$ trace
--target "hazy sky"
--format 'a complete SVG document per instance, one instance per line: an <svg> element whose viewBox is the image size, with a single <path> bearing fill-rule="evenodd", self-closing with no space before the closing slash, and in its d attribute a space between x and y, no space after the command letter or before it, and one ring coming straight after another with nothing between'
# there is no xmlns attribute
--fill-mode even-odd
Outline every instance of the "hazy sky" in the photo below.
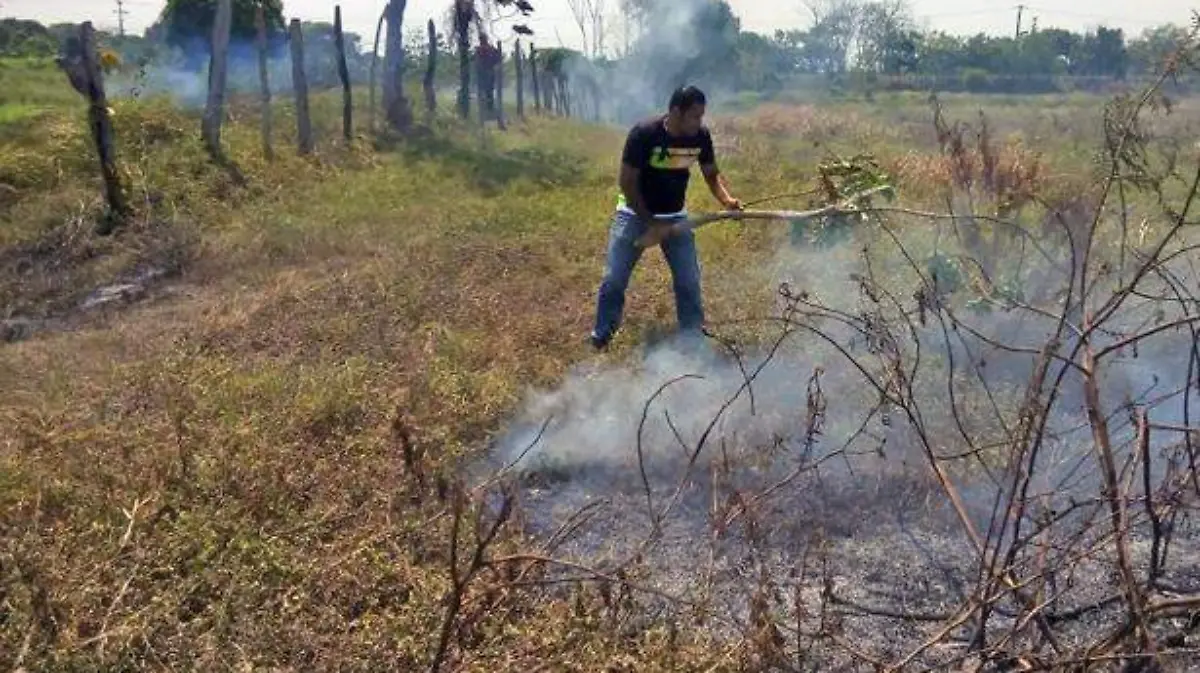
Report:
<svg viewBox="0 0 1200 673"><path fill-rule="evenodd" d="M1034 0L1024 11L1025 27L1036 16L1040 27L1055 26L1078 30L1104 25L1124 28L1128 34L1138 34L1145 28L1169 22L1186 25L1197 0L1145 0L1135 3L1124 0ZM915 13L927 26L956 33L1012 33L1016 28L1017 0L910 0ZM117 0L0 0L0 17L30 18L46 22L92 20L98 27L115 28ZM806 26L808 15L801 0L729 0L746 29L769 33L778 28ZM530 0L537 10L537 17L528 24L537 32L536 43L548 46L579 46L578 30L571 17L568 0ZM373 40L376 20L387 0L341 0L346 29L364 35L364 41ZM156 18L165 3L161 0L125 0L127 30L139 33ZM283 0L288 18L332 21L334 0ZM451 0L409 0L407 22L420 26L432 15L440 26ZM615 11L620 0L604 0Z"/></svg>

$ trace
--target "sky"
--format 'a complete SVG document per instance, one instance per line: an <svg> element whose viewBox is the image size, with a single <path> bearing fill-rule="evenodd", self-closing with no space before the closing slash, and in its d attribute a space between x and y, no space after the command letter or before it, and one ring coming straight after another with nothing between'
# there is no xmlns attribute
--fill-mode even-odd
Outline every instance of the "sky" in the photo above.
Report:
<svg viewBox="0 0 1200 673"><path fill-rule="evenodd" d="M1144 29L1169 22L1187 25L1197 0L1144 0L1136 4L1123 0L1090 0L1086 4L1073 0L1035 0L1022 11L1023 26L1027 28L1035 17L1040 28L1057 27L1075 30L1093 29L1099 25L1124 28L1127 35L1140 34ZM1011 34L1016 30L1018 0L909 0L915 14L925 27L960 34ZM44 22L79 22L90 19L98 28L116 29L118 0L0 0L0 17L28 18ZM780 28L804 28L809 17L802 0L728 0L746 29L770 34ZM530 0L537 12L527 23L536 33L535 42L542 46L579 47L579 31L572 17L568 0ZM373 40L376 22L387 0L341 0L345 29L361 34L366 44ZM123 0L126 30L140 34L157 17L165 3L161 0ZM332 21L335 0L284 0L286 18ZM405 23L419 27L432 17L441 29L450 0L409 0ZM620 0L603 0L613 14Z"/></svg>

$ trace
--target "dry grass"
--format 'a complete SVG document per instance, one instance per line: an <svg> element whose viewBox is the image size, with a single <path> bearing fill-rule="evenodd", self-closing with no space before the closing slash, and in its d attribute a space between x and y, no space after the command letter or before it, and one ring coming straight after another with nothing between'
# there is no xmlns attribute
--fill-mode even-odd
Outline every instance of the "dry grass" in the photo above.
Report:
<svg viewBox="0 0 1200 673"><path fill-rule="evenodd" d="M270 165L259 157L253 109L235 106L226 144L251 185L239 189L201 154L197 118L153 101L115 105L119 153L140 216L113 238L97 238L91 231L101 205L78 109L52 111L41 121L3 135L0 154L0 296L7 313L71 327L0 347L0 590L0 669L179 668L424 670L434 658L453 585L450 543L457 497L463 521L483 510L483 528L494 514L456 485L461 460L471 458L530 386L555 381L583 358L612 199L618 133L543 119L485 139L445 119L429 134L374 150L362 139L352 148L338 146L336 104L323 98L317 105L322 149L311 161L292 156L286 107L276 119L281 159ZM636 620L603 586L544 592L533 564L514 561L483 568L462 594L445 670L741 671L751 652L675 629L669 617ZM786 192L808 179L790 148L757 146L757 138L796 135L834 142L883 136L885 124L811 109L767 108L722 128L745 142L729 163L732 183L743 196ZM710 315L729 322L765 313L773 302L769 276L753 272L783 239L778 230L712 227L700 234ZM646 334L670 325L674 316L666 265L650 253L630 290L628 332L610 357L621 358ZM166 270L149 303L120 310L79 312L82 297L148 266ZM904 185L940 184L952 168L945 158L896 151L884 157ZM1000 153L995 172L1033 189L1044 175L1032 153L1015 142ZM500 555L522 549L518 506L490 553ZM699 185L691 195L698 210L709 204Z"/></svg>
<svg viewBox="0 0 1200 673"><path fill-rule="evenodd" d="M101 206L79 111L59 108L6 139L0 178L13 191L3 210L0 292L10 317L43 321L51 328L0 349L0 425L8 429L0 440L0 666L42 670L87 667L349 667L413 670L429 666L448 588L446 492L459 458L472 454L531 384L551 382L583 355L613 189L608 152L619 137L546 120L481 144L470 131L448 121L437 133L376 154L363 139L352 150L328 141L311 161L287 151L287 108L277 118L281 159L269 165L259 157L254 119L236 106L225 140L251 185L241 190L206 160L193 133L198 120L163 103L126 101L115 105L119 155L139 217L112 238L91 231ZM504 590L503 610L483 609L497 597L467 595L453 661L466 670L529 668L535 660L567 662L581 670L629 670L667 646L652 632L631 640L598 629L591 597L572 603ZM631 296L631 332L673 317L664 262L648 259ZM82 298L147 266L169 272L153 285L153 301L118 310L79 311ZM334 107L324 99L316 105L324 138L333 138ZM746 245L708 251L712 259L747 254ZM689 645L681 639L670 646L686 662ZM723 272L715 268L709 282L719 288ZM499 549L520 538L514 529Z"/></svg>

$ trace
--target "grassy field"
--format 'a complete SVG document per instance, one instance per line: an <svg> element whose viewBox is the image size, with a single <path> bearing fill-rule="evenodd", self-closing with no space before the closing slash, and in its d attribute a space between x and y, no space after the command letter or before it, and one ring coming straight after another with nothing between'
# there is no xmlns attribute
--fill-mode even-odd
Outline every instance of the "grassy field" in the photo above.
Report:
<svg viewBox="0 0 1200 673"><path fill-rule="evenodd" d="M322 93L314 103L319 151L308 160L294 156L289 107L276 111L276 161L261 157L254 101L233 101L224 137L231 156L250 179L244 188L208 161L200 145L198 115L155 100L113 102L120 163L138 216L114 237L93 234L102 204L81 103L53 71L0 63L0 307L12 343L0 346L0 666L40 670L118 669L427 670L441 656L445 670L729 671L761 667L754 639L724 639L668 619L627 614L623 599L591 584L566 589L541 580L516 512L501 525L486 567L472 567L478 512L484 533L496 514L461 481L464 469L520 406L529 386L553 387L576 365L604 366L634 358L644 342L673 327L674 309L666 264L648 253L630 291L627 326L609 355L592 355L586 345L611 210L622 130L540 117L484 134L445 116L406 139L371 139L363 130L351 147L340 142L339 100ZM897 95L805 105L764 105L732 117L713 109L720 157L736 194L746 200L813 189L818 164L835 154L874 153L909 208L939 208L954 165L940 153L930 107L922 97ZM1104 100L1078 96L1049 99L946 98L946 116L973 122L982 106L993 121L1001 197L1031 192L1063 201L1092 183ZM768 265L792 234L785 225L729 224L699 232L708 313L717 330L752 343L770 332L758 322L776 307L778 277ZM137 284L138 300L81 309L99 287ZM913 224L913 249L931 250L932 226ZM699 183L689 197L696 211L713 207ZM1195 115L1179 114L1175 136L1193 133ZM1031 227L1045 212L1029 205ZM806 207L803 197L778 204Z"/></svg>

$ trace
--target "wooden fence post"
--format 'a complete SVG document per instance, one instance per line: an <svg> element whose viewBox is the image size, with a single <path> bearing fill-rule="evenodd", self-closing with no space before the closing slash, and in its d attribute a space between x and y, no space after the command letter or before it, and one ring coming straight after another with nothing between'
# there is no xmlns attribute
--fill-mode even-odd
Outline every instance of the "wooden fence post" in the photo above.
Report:
<svg viewBox="0 0 1200 673"><path fill-rule="evenodd" d="M220 144L220 134L224 113L224 105L227 76L227 62L232 16L232 0L219 0L212 34L207 103L202 122L202 136L210 154L214 160L220 160L223 156Z"/></svg>
<svg viewBox="0 0 1200 673"><path fill-rule="evenodd" d="M429 120L431 122L436 111L436 93L435 84L438 49L437 33L434 21L430 19L427 24L428 40L428 62L423 82L426 110Z"/></svg>
<svg viewBox="0 0 1200 673"><path fill-rule="evenodd" d="M293 77L293 88L295 97L298 132L298 144L300 154L305 155L310 154L313 150L313 143L307 83L305 69L303 38L301 22L299 19L292 19L289 26Z"/></svg>
<svg viewBox="0 0 1200 673"><path fill-rule="evenodd" d="M524 97L524 76L523 51L519 40L515 42L514 55L514 59L516 86L516 101L518 119L525 120Z"/></svg>
<svg viewBox="0 0 1200 673"><path fill-rule="evenodd" d="M531 75L532 89L532 93L534 101L535 112L541 113L542 108L542 100L536 56L536 47L531 42L529 56L529 63Z"/></svg>
<svg viewBox="0 0 1200 673"><path fill-rule="evenodd" d="M369 127L372 133L376 130L376 121L375 123L377 109L376 102L376 74L378 59L378 50L383 28L387 15L386 6L378 20L373 49L369 77Z"/></svg>
<svg viewBox="0 0 1200 673"><path fill-rule="evenodd" d="M478 55L475 59L476 81L476 97L478 112L478 118L481 126L486 125L488 114L488 108L486 100L484 69Z"/></svg>
<svg viewBox="0 0 1200 673"><path fill-rule="evenodd" d="M503 52L502 42L497 41L496 47L497 53L497 62L495 66L495 114L498 126L500 130L505 130L506 126L504 111L503 93L504 85L504 72L505 66Z"/></svg>
<svg viewBox="0 0 1200 673"><path fill-rule="evenodd" d="M460 116L464 121L470 119L470 70L471 60L469 40L469 33L472 20L474 16L474 5L468 0L455 0L454 27L459 55L459 73L460 77L458 95L458 111Z"/></svg>
<svg viewBox="0 0 1200 673"><path fill-rule="evenodd" d="M109 212L97 228L99 235L109 235L130 213L117 170L112 126L105 92L102 72L99 66L95 40L95 32L91 22L84 22L80 27L78 39L68 40L64 54L58 60L59 65L64 71L73 87L89 100L89 123L100 163Z"/></svg>
<svg viewBox="0 0 1200 673"><path fill-rule="evenodd" d="M337 64L338 72L343 88L343 133L346 143L352 142L353 136L353 129L352 118L353 110L351 84L345 51L345 46L342 22L342 14L340 5L335 5L334 38L337 55Z"/></svg>
<svg viewBox="0 0 1200 673"><path fill-rule="evenodd" d="M389 0L387 7L387 22L386 37L384 103L386 117L391 127L396 130L406 130L411 124L411 112L403 87L404 56L403 51L403 19L408 0Z"/></svg>
<svg viewBox="0 0 1200 673"><path fill-rule="evenodd" d="M271 139L272 131L271 104L271 94L269 82L267 32L263 5L259 4L256 8L255 25L256 23L259 75L261 92L262 124L261 130L264 155L269 160L273 160L274 156Z"/></svg>

